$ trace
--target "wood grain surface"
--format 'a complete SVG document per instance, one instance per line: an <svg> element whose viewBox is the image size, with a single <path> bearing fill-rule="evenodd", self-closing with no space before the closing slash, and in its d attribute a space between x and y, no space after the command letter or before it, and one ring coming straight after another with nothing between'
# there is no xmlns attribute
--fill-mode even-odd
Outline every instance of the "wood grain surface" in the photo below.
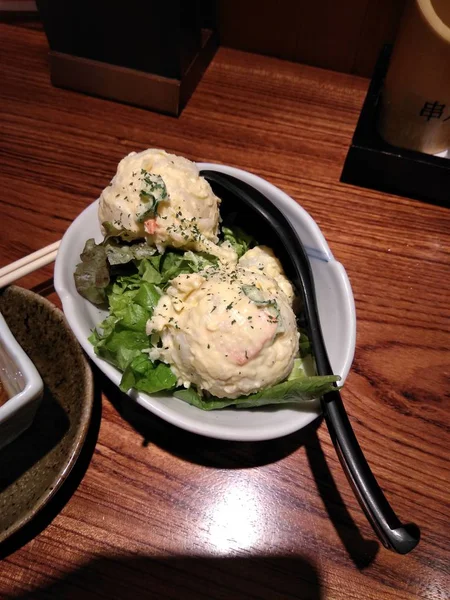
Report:
<svg viewBox="0 0 450 600"><path fill-rule="evenodd" d="M47 65L47 43L42 31L2 24L0 34L0 267L60 238L72 220L96 198L113 175L118 161L128 152L158 146L191 159L225 163L255 172L287 192L311 214L323 231L336 258L344 264L352 284L357 309L357 345L354 363L342 395L357 435L383 489L401 518L421 526L423 540L409 556L398 556L378 544L342 472L324 425L320 422L278 441L240 444L205 439L180 430L137 408L96 370L97 406L89 439L78 465L54 500L24 531L0 547L0 598L67 599L210 599L443 600L450 597L449 467L450 279L450 212L444 208L339 183L340 173L369 81L364 79L222 48L179 119L51 87ZM52 287L52 265L16 282L60 303Z"/></svg>
<svg viewBox="0 0 450 600"><path fill-rule="evenodd" d="M275 7L272 0L218 0L218 26L221 42L225 46L241 50L264 54L315 66L370 77L383 45L394 41L406 0L323 0L316 2L305 0L278 0Z"/></svg>

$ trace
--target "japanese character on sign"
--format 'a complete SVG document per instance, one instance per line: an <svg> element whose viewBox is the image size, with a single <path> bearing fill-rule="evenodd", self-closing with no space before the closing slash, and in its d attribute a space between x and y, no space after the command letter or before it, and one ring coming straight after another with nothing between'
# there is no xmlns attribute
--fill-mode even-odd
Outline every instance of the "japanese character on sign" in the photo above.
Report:
<svg viewBox="0 0 450 600"><path fill-rule="evenodd" d="M445 108L446 108L446 104L442 104L437 101L432 102L425 102L422 108L419 113L421 117L425 117L427 121L429 121L434 118L435 119L440 119L443 117ZM450 119L450 115L443 119L444 122Z"/></svg>

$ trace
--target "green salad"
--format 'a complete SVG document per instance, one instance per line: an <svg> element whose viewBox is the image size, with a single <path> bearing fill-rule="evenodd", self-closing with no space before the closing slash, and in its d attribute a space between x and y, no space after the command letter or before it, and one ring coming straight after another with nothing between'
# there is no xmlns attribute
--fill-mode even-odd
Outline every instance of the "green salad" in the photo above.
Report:
<svg viewBox="0 0 450 600"><path fill-rule="evenodd" d="M101 243L97 244L91 239L87 241L74 275L78 292L93 304L107 308L108 316L98 325L89 338L97 355L119 369L122 374L120 387L125 393L131 389L150 394L161 392L170 392L178 398L202 410L212 410L232 406L239 408L249 408L290 403L298 404L316 398L333 389L338 376L321 377L314 375L314 363L306 334L301 333L298 354L294 361L292 370L284 381L249 394L233 397L219 397L194 384L187 387L183 385L171 365L153 355L162 349L161 337L147 332L147 325L154 315L160 301L176 278L184 274L187 278L195 274L208 274L211 279L217 278L221 271L221 266L216 256L205 252L165 249L164 253L142 241L127 241L116 235L115 227L109 226L109 233ZM243 257L249 249L256 247L255 241L239 229L222 228L220 243L226 243L235 250L238 257ZM271 305L265 299L251 298L258 310L265 304L274 310L271 320L279 324L275 300ZM103 226L108 232L108 223ZM228 309L232 301L223 310Z"/></svg>

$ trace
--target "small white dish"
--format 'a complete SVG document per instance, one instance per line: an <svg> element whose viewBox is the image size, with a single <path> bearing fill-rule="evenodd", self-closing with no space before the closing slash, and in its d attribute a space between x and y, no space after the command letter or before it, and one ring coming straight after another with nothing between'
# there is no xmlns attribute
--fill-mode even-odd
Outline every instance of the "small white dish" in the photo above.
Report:
<svg viewBox="0 0 450 600"><path fill-rule="evenodd" d="M0 406L0 449L14 440L30 426L33 420L41 399L43 391L43 382L35 366L16 340L0 312L0 377L2 385L8 397L5 403Z"/></svg>
<svg viewBox="0 0 450 600"><path fill-rule="evenodd" d="M299 234L310 258L315 284L320 317L325 342L334 373L341 375L341 386L349 371L354 355L356 335L356 321L354 300L349 280L343 266L335 260L327 243L317 224L307 212L285 193L266 181L248 172L231 167L209 163L198 163L199 169L212 169L233 175L258 189L283 211ZM237 441L254 441L272 439L292 433L312 422L320 413L320 406L317 400L304 405L279 408L270 407L248 410L225 409L217 411L203 411L171 396L165 395L149 395L132 391L128 394L145 408L171 423L192 432L214 438ZM103 240L97 216L98 200L82 212L71 225L63 237L56 260L54 278L55 289L61 299L66 318L80 343L91 359L118 386L122 374L113 366L96 356L93 348L87 339L91 332L107 315L82 297L76 291L73 274L86 240L93 237L97 243Z"/></svg>

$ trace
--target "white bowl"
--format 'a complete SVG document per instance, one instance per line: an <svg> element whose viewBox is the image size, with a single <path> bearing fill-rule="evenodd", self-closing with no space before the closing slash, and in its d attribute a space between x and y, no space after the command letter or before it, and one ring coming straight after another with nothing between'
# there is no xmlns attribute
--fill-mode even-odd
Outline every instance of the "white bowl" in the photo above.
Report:
<svg viewBox="0 0 450 600"><path fill-rule="evenodd" d="M356 322L353 294L344 267L334 259L325 239L318 226L308 213L286 194L268 182L250 173L231 167L207 163L198 163L199 169L212 169L233 175L258 189L283 211L301 237L311 262L324 338L334 374L341 375L341 386L349 371L355 350ZM303 407L297 406L245 410L227 409L216 411L203 411L171 396L145 394L131 391L128 395L145 408L169 422L192 432L215 438L238 441L251 441L273 439L293 432L307 425L320 414L319 401L307 402ZM96 356L88 338L91 330L107 315L78 294L75 287L73 274L86 240L93 237L99 243L102 237L97 217L98 200L85 210L69 227L62 240L56 260L54 278L55 288L61 300L66 317L77 338L88 355L107 376L118 386L122 374L113 366Z"/></svg>
<svg viewBox="0 0 450 600"><path fill-rule="evenodd" d="M0 376L4 388L9 398L0 408L0 449L15 439L31 425L43 394L43 382L35 366L14 337L1 313L0 316Z"/></svg>

